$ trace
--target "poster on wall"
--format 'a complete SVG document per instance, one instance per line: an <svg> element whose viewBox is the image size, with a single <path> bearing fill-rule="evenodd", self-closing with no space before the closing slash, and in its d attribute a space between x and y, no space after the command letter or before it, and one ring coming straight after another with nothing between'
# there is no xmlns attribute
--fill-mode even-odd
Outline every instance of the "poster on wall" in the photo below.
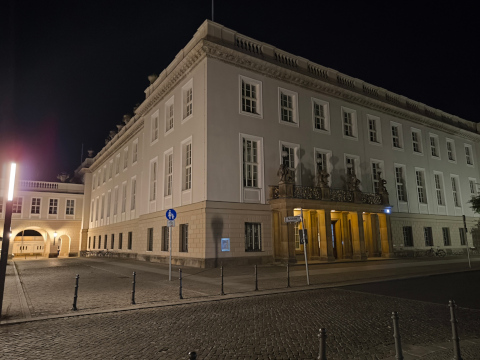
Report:
<svg viewBox="0 0 480 360"><path fill-rule="evenodd" d="M221 241L221 248L222 252L228 251L229 253L230 249L230 238L222 238Z"/></svg>

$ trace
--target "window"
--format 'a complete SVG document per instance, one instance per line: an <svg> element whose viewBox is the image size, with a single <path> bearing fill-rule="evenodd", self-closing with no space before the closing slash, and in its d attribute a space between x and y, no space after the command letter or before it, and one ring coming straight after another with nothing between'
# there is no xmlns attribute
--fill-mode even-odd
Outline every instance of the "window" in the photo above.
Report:
<svg viewBox="0 0 480 360"><path fill-rule="evenodd" d="M101 176L102 172L103 171L99 170L97 178L98 182L97 181L97 186L98 188L101 184Z"/></svg>
<svg viewBox="0 0 480 360"><path fill-rule="evenodd" d="M132 232L128 232L127 245L127 249L130 250L132 249L132 239L133 235Z"/></svg>
<svg viewBox="0 0 480 360"><path fill-rule="evenodd" d="M443 192L443 180L441 179L441 175L438 173L434 173L435 188L436 190L437 204L441 206L443 206L445 205Z"/></svg>
<svg viewBox="0 0 480 360"><path fill-rule="evenodd" d="M245 252L256 251L262 251L261 234L261 223L245 223Z"/></svg>
<svg viewBox="0 0 480 360"><path fill-rule="evenodd" d="M91 237L89 237L88 244L88 249L92 248L91 247Z"/></svg>
<svg viewBox="0 0 480 360"><path fill-rule="evenodd" d="M133 142L132 149L132 165L136 163L138 158L138 139L137 139Z"/></svg>
<svg viewBox="0 0 480 360"><path fill-rule="evenodd" d="M188 224L181 224L180 227L180 234L181 238L180 245L181 246L180 249L181 252L188 252Z"/></svg>
<svg viewBox="0 0 480 360"><path fill-rule="evenodd" d="M476 188L476 179L469 178L469 187L471 196L475 196L477 195Z"/></svg>
<svg viewBox="0 0 480 360"><path fill-rule="evenodd" d="M372 176L373 189L374 193L378 193L379 189L379 185L380 177L382 172L381 171L382 166L381 162L375 160L371 160Z"/></svg>
<svg viewBox="0 0 480 360"><path fill-rule="evenodd" d="M49 214L55 215L58 214L58 199L50 199L49 202Z"/></svg>
<svg viewBox="0 0 480 360"><path fill-rule="evenodd" d="M151 117L151 141L152 143L158 140L159 132L159 114L157 110Z"/></svg>
<svg viewBox="0 0 480 360"><path fill-rule="evenodd" d="M122 249L123 243L123 233L119 233L118 249Z"/></svg>
<svg viewBox="0 0 480 360"><path fill-rule="evenodd" d="M430 227L424 227L424 234L425 246L433 246L433 241L432 228Z"/></svg>
<svg viewBox="0 0 480 360"><path fill-rule="evenodd" d="M413 245L413 234L412 227L410 226L403 226L403 232L404 246L407 247L412 247Z"/></svg>
<svg viewBox="0 0 480 360"><path fill-rule="evenodd" d="M342 114L343 130L343 134L345 138L356 138L357 136L357 128L356 111L342 107Z"/></svg>
<svg viewBox="0 0 480 360"><path fill-rule="evenodd" d="M381 139L381 134L380 119L377 117L371 115L367 115L368 125L369 142L373 144L381 144L382 140Z"/></svg>
<svg viewBox="0 0 480 360"><path fill-rule="evenodd" d="M296 170L299 169L298 163L299 149L300 149L298 144L287 143L285 142L280 142L280 160L287 168L293 172L295 182L299 179L299 175Z"/></svg>
<svg viewBox="0 0 480 360"><path fill-rule="evenodd" d="M439 148L438 143L438 136L434 135L430 135L430 142L431 156L436 158L440 158Z"/></svg>
<svg viewBox="0 0 480 360"><path fill-rule="evenodd" d="M106 195L102 194L101 201L101 206L100 219L103 219L104 217L104 210L105 200L105 196Z"/></svg>
<svg viewBox="0 0 480 360"><path fill-rule="evenodd" d="M71 199L67 199L66 202L66 215L74 215L75 201L76 200Z"/></svg>
<svg viewBox="0 0 480 360"><path fill-rule="evenodd" d="M134 176L131 181L131 206L130 210L135 210L136 206L136 179Z"/></svg>
<svg viewBox="0 0 480 360"><path fill-rule="evenodd" d="M459 228L460 240L460 244L463 245L467 245L466 233L466 229L464 228Z"/></svg>
<svg viewBox="0 0 480 360"><path fill-rule="evenodd" d="M171 151L170 153L165 155L165 196L170 196L172 195L173 175L173 154Z"/></svg>
<svg viewBox="0 0 480 360"><path fill-rule="evenodd" d="M414 153L421 154L423 153L421 138L421 131L416 129L412 129L412 141L413 149Z"/></svg>
<svg viewBox="0 0 480 360"><path fill-rule="evenodd" d="M96 187L96 175L93 175L92 188L93 191Z"/></svg>
<svg viewBox="0 0 480 360"><path fill-rule="evenodd" d="M104 249L107 249L107 236L105 233L104 238Z"/></svg>
<svg viewBox="0 0 480 360"><path fill-rule="evenodd" d="M401 124L391 122L392 145L394 149L403 149L403 137L402 128Z"/></svg>
<svg viewBox="0 0 480 360"><path fill-rule="evenodd" d="M153 228L148 228L147 231L147 251L153 251Z"/></svg>
<svg viewBox="0 0 480 360"><path fill-rule="evenodd" d="M193 79L191 79L184 85L182 89L183 105L183 117L182 115L183 120L187 119L188 118L192 115L193 115Z"/></svg>
<svg viewBox="0 0 480 360"><path fill-rule="evenodd" d="M451 246L450 232L448 227L443 227L442 230L443 240L444 246Z"/></svg>
<svg viewBox="0 0 480 360"><path fill-rule="evenodd" d="M162 244L161 251L169 251L169 228L166 226L162 226Z"/></svg>
<svg viewBox="0 0 480 360"><path fill-rule="evenodd" d="M424 171L420 170L416 170L416 182L418 199L419 203L424 204L428 203L427 202L425 187L425 180Z"/></svg>
<svg viewBox="0 0 480 360"><path fill-rule="evenodd" d="M157 188L157 161L155 160L150 163L150 201L152 201L156 200Z"/></svg>
<svg viewBox="0 0 480 360"><path fill-rule="evenodd" d="M113 215L116 216L118 212L118 185L114 190L114 200Z"/></svg>
<svg viewBox="0 0 480 360"><path fill-rule="evenodd" d="M298 126L297 103L297 93L290 91L285 89L279 88L279 104L280 122L293 125Z"/></svg>
<svg viewBox="0 0 480 360"><path fill-rule="evenodd" d="M109 190L107 196L107 213L106 217L109 218L110 218L111 199L111 190Z"/></svg>
<svg viewBox="0 0 480 360"><path fill-rule="evenodd" d="M174 98L172 97L165 105L165 132L166 134L173 130L174 126Z"/></svg>
<svg viewBox="0 0 480 360"><path fill-rule="evenodd" d="M183 143L182 145L183 159L183 183L182 190L187 190L191 189L192 185L192 147L191 138L190 138L187 143Z"/></svg>
<svg viewBox="0 0 480 360"><path fill-rule="evenodd" d="M126 209L127 190L127 184L125 181L122 185L122 197L121 212L122 214L125 213Z"/></svg>
<svg viewBox="0 0 480 360"><path fill-rule="evenodd" d="M242 76L240 76L240 92L241 96L240 103L240 113L244 115L256 116L257 117L262 117L262 104L261 100L262 92L262 82Z"/></svg>
<svg viewBox="0 0 480 360"><path fill-rule="evenodd" d="M118 175L120 170L120 154L117 154L115 161L115 174Z"/></svg>
<svg viewBox="0 0 480 360"><path fill-rule="evenodd" d="M468 165L474 166L473 165L472 149L471 145L469 145L465 144L465 152L467 166Z"/></svg>
<svg viewBox="0 0 480 360"><path fill-rule="evenodd" d="M95 249L96 238L94 235L93 240L93 249Z"/></svg>
<svg viewBox="0 0 480 360"><path fill-rule="evenodd" d="M301 250L300 237L300 233L299 222L295 223L294 224L294 230L295 248L297 250Z"/></svg>
<svg viewBox="0 0 480 360"><path fill-rule="evenodd" d="M361 179L360 168L360 159L358 156L349 154L345 154L345 171L346 175L356 175L357 179Z"/></svg>
<svg viewBox="0 0 480 360"><path fill-rule="evenodd" d="M103 171L103 183L107 182L106 181L107 175L107 168L108 167L104 166Z"/></svg>
<svg viewBox="0 0 480 360"><path fill-rule="evenodd" d="M114 234L111 234L111 247L109 248L114 249Z"/></svg>
<svg viewBox="0 0 480 360"><path fill-rule="evenodd" d="M254 140L243 138L243 187L258 187L258 142Z"/></svg>
<svg viewBox="0 0 480 360"><path fill-rule="evenodd" d="M458 187L458 178L455 176L451 176L451 180L452 190L454 202L455 207L461 207L460 198Z"/></svg>
<svg viewBox="0 0 480 360"><path fill-rule="evenodd" d="M111 160L109 164L109 180L112 179L113 173L113 160Z"/></svg>
<svg viewBox="0 0 480 360"><path fill-rule="evenodd" d="M456 158L455 147L454 141L450 139L447 139L446 143L447 149L447 156L449 161L456 162Z"/></svg>
<svg viewBox="0 0 480 360"><path fill-rule="evenodd" d="M406 190L404 172L405 174L405 167L396 165L395 168L395 176L397 195L398 201L406 202L407 201Z"/></svg>
<svg viewBox="0 0 480 360"><path fill-rule="evenodd" d="M94 210L94 200L92 200L91 205L91 211L90 218L90 222L93 222Z"/></svg>
<svg viewBox="0 0 480 360"><path fill-rule="evenodd" d="M331 173L331 164L330 160L332 155L332 151L322 149L314 148L314 157L315 165L314 163L315 169L315 176L318 177L320 171L321 172L325 172L329 174ZM331 179L329 176L328 181L328 183L331 184Z"/></svg>
<svg viewBox="0 0 480 360"><path fill-rule="evenodd" d="M125 148L124 151L124 155L123 170L126 170L128 166L128 148Z"/></svg>
<svg viewBox="0 0 480 360"><path fill-rule="evenodd" d="M32 198L31 213L32 214L40 214L40 210L41 198Z"/></svg>
<svg viewBox="0 0 480 360"><path fill-rule="evenodd" d="M318 99L312 98L313 114L313 123L315 131L325 132L329 132L330 130L329 107L329 103Z"/></svg>
<svg viewBox="0 0 480 360"><path fill-rule="evenodd" d="M96 201L95 210L96 208L95 213L95 220L98 221L99 209L99 199L97 196L95 203Z"/></svg>

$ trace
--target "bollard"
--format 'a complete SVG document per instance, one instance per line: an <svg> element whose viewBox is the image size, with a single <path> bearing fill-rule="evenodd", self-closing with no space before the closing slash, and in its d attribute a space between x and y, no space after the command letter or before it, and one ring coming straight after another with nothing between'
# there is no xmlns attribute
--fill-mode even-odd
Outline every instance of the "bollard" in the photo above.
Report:
<svg viewBox="0 0 480 360"><path fill-rule="evenodd" d="M182 290L182 271L183 270L179 269L179 298L182 299L183 299Z"/></svg>
<svg viewBox="0 0 480 360"><path fill-rule="evenodd" d="M189 360L195 360L197 359L197 355L196 352L192 351L193 352L189 352Z"/></svg>
<svg viewBox="0 0 480 360"><path fill-rule="evenodd" d="M396 354L395 359L399 360L403 360L404 359L402 351L401 343L401 339L399 330L398 317L398 313L396 312L392 312L393 326L394 331L395 347Z"/></svg>
<svg viewBox="0 0 480 360"><path fill-rule="evenodd" d="M287 288L290 288L290 274L289 267L289 263L287 263Z"/></svg>
<svg viewBox="0 0 480 360"><path fill-rule="evenodd" d="M136 304L135 299L135 288L136 278L136 274L137 273L133 272L133 279L132 286L133 284L132 293L132 297L131 304L134 305Z"/></svg>
<svg viewBox="0 0 480 360"><path fill-rule="evenodd" d="M257 265L255 265L255 291L258 291L258 276Z"/></svg>
<svg viewBox="0 0 480 360"><path fill-rule="evenodd" d="M457 329L457 325L458 321L456 319L454 309L456 306L455 301L451 300L450 299L449 303L451 318L450 320L452 325L452 331L453 349L454 355L453 359L456 360L462 360L460 349L459 339Z"/></svg>
<svg viewBox="0 0 480 360"><path fill-rule="evenodd" d="M325 328L321 328L318 336L319 338L319 355L317 359L318 360L325 360L327 359L326 354L326 337L327 337Z"/></svg>
<svg viewBox="0 0 480 360"><path fill-rule="evenodd" d="M79 280L79 276L77 273L76 278L76 282L74 294L74 298L72 310L75 311L77 311L77 304L78 288Z"/></svg>
<svg viewBox="0 0 480 360"><path fill-rule="evenodd" d="M224 280L223 265L221 267L221 295L225 295L224 290Z"/></svg>

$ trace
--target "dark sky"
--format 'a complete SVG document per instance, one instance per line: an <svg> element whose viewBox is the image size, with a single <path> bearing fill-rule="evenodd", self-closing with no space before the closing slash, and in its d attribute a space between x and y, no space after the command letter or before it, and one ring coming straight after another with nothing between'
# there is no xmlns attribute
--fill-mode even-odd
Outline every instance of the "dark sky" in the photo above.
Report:
<svg viewBox="0 0 480 360"><path fill-rule="evenodd" d="M85 155L88 148L100 151L110 130L114 130L124 114L132 112L135 104L143 100L149 73L160 73L186 44L205 19L211 19L211 0L155 1L72 1L19 1L7 0L7 10L1 11L0 54L0 159L2 163L14 157L20 164L21 178L53 181L62 170L71 173L80 163L83 142ZM476 7L455 2L422 1L423 5L412 5L408 2L388 2L298 1L288 3L277 1L217 1L215 5L215 21L241 33L302 57L468 120L477 122L479 69L477 56L479 34Z"/></svg>

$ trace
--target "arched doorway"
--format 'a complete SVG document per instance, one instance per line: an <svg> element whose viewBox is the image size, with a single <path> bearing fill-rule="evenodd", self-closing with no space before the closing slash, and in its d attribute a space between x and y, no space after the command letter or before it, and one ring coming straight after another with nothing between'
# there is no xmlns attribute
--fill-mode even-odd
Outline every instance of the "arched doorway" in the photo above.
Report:
<svg viewBox="0 0 480 360"><path fill-rule="evenodd" d="M58 256L63 257L68 257L70 253L70 245L71 241L69 236L67 235L61 235L58 239L57 252L58 250Z"/></svg>
<svg viewBox="0 0 480 360"><path fill-rule="evenodd" d="M27 229L19 232L15 237L13 243L13 247L12 252L14 256L20 257L25 257L25 258L34 256L37 257L38 255L42 256L44 252L45 248L45 243L44 238L41 233L35 230L31 229Z"/></svg>

